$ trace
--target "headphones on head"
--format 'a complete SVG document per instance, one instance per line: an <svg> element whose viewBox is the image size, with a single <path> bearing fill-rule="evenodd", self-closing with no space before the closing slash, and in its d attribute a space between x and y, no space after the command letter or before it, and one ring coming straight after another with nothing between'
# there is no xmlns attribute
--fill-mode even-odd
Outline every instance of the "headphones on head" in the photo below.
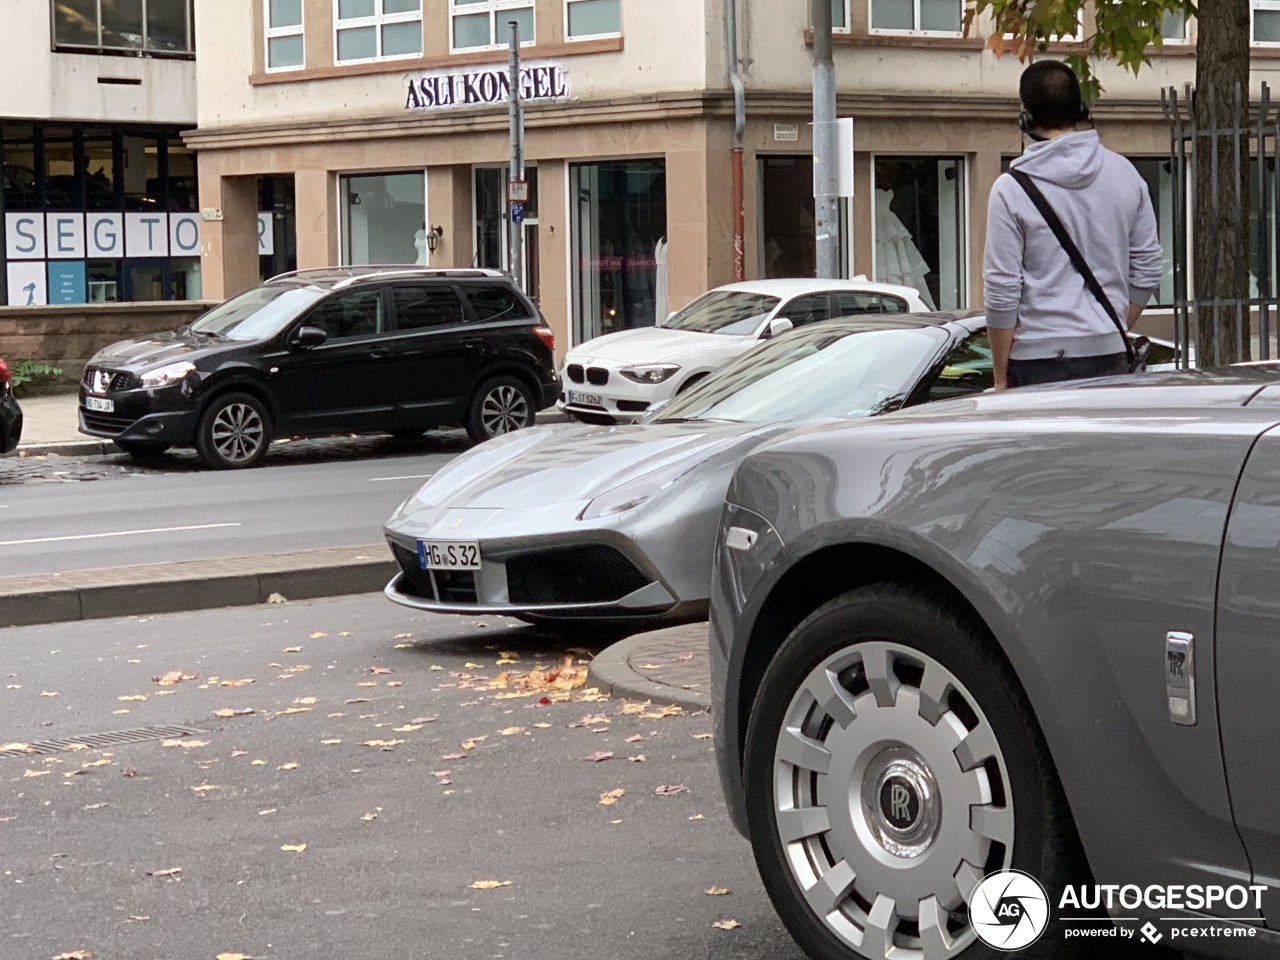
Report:
<svg viewBox="0 0 1280 960"><path fill-rule="evenodd" d="M1026 104L1022 103L1018 118L1018 126L1021 132L1032 140L1039 141L1045 139L1033 132L1039 125L1031 111L1027 108ZM1079 107L1077 115L1074 119L1074 123L1090 123L1092 119L1088 105L1081 96L1079 100ZM1079 95L1077 86L1077 95Z"/></svg>

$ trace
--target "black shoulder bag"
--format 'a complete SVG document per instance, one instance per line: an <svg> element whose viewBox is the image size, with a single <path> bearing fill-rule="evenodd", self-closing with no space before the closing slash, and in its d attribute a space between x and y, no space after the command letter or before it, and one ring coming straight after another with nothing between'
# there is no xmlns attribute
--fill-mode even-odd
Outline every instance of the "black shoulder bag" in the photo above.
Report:
<svg viewBox="0 0 1280 960"><path fill-rule="evenodd" d="M1086 287L1103 308L1115 325L1122 338L1130 372L1135 373L1145 371L1151 343L1146 336L1131 337L1104 291L1054 209L1029 175L1019 170L1012 170L1008 173L1025 191L1065 251L1073 267L1083 279Z"/></svg>

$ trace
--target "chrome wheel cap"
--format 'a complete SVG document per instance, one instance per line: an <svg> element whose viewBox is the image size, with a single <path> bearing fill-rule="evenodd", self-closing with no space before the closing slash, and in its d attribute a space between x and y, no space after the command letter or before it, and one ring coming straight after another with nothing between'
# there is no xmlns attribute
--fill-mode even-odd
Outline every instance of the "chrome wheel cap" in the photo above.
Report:
<svg viewBox="0 0 1280 960"><path fill-rule="evenodd" d="M489 392L484 399L481 408L481 422L486 434L491 437L508 433L526 426L529 419L529 405L521 391L509 385L500 385Z"/></svg>
<svg viewBox="0 0 1280 960"><path fill-rule="evenodd" d="M967 913L967 897L984 874L1011 865L1015 816L1005 761L995 734L975 699L944 665L914 649L889 642L870 641L852 645L826 659L806 676L791 701L774 749L773 778L774 821L786 862L810 909L832 933L862 955L875 960L945 960L961 952L976 940Z"/></svg>
<svg viewBox="0 0 1280 960"><path fill-rule="evenodd" d="M213 445L220 456L230 463L243 463L252 459L262 448L265 438L265 426L261 417L253 407L243 403L232 403L220 410L214 419L211 429Z"/></svg>

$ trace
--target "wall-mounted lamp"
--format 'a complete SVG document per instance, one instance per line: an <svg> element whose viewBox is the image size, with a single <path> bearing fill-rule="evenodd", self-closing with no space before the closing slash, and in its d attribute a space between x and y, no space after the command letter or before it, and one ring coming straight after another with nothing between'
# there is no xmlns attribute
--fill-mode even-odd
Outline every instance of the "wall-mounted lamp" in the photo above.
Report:
<svg viewBox="0 0 1280 960"><path fill-rule="evenodd" d="M429 251L433 253L436 251L440 241L443 237L445 232L443 226L436 226L427 231L426 236L426 242Z"/></svg>

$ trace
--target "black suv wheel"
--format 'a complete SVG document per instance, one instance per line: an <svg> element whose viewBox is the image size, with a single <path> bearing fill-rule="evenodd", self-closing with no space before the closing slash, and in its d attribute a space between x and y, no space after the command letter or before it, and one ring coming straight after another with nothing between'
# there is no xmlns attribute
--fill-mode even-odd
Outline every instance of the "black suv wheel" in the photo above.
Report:
<svg viewBox="0 0 1280 960"><path fill-rule="evenodd" d="M504 375L492 378L481 385L472 398L465 425L472 440L478 443L534 424L536 417L536 406L532 393L526 384L514 376Z"/></svg>
<svg viewBox="0 0 1280 960"><path fill-rule="evenodd" d="M264 406L257 398L245 393L228 393L214 399L201 416L196 437L197 452L206 464L217 469L236 469L257 466L266 455L272 436L270 418Z"/></svg>

